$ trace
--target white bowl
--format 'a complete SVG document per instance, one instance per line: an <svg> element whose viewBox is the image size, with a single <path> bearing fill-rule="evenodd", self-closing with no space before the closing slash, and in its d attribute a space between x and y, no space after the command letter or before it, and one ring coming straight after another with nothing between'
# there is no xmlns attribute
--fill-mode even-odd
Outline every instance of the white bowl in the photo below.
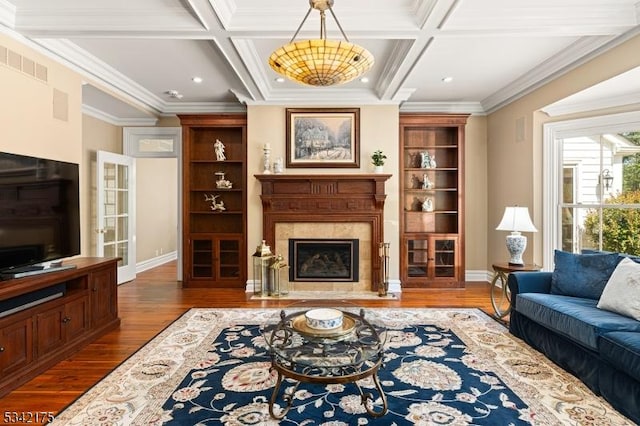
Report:
<svg viewBox="0 0 640 426"><path fill-rule="evenodd" d="M328 308L319 308L310 310L305 313L306 322L308 327L319 330L327 330L341 327L343 322L343 314L340 310Z"/></svg>

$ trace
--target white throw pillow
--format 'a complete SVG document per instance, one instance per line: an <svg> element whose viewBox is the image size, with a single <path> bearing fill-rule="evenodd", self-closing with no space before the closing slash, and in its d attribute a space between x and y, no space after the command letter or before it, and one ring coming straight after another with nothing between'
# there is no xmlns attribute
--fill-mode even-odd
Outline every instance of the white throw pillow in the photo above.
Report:
<svg viewBox="0 0 640 426"><path fill-rule="evenodd" d="M618 265L610 277L596 307L630 317L640 321L640 265L628 258L624 258Z"/></svg>

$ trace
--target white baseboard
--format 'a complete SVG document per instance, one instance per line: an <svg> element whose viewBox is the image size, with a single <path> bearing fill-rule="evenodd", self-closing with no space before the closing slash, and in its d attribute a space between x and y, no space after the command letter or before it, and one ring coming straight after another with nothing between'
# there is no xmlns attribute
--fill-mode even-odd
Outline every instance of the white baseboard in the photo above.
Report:
<svg viewBox="0 0 640 426"><path fill-rule="evenodd" d="M140 273L150 269L161 265L166 263L177 259L177 251L172 251L174 252L167 253L157 257L140 262L136 264L136 273Z"/></svg>
<svg viewBox="0 0 640 426"><path fill-rule="evenodd" d="M493 278L493 272L486 270L467 270L465 273L465 281L491 282Z"/></svg>

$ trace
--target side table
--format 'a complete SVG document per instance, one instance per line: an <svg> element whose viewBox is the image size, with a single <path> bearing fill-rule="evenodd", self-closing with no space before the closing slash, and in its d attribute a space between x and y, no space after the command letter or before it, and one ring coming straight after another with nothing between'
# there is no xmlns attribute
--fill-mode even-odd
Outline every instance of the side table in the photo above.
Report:
<svg viewBox="0 0 640 426"><path fill-rule="evenodd" d="M513 265L506 262L493 263L494 276L491 282L490 292L491 298L491 302L497 318L502 318L509 314L510 310L511 295L507 283L508 275L512 272L533 272L541 270L541 267L535 264Z"/></svg>

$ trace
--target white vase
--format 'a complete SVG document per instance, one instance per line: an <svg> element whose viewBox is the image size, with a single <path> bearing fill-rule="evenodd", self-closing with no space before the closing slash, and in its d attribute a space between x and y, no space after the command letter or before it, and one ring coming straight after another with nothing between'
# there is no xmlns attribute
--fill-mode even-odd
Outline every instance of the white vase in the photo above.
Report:
<svg viewBox="0 0 640 426"><path fill-rule="evenodd" d="M374 166L374 173L383 173L384 169L383 170L383 166Z"/></svg>

